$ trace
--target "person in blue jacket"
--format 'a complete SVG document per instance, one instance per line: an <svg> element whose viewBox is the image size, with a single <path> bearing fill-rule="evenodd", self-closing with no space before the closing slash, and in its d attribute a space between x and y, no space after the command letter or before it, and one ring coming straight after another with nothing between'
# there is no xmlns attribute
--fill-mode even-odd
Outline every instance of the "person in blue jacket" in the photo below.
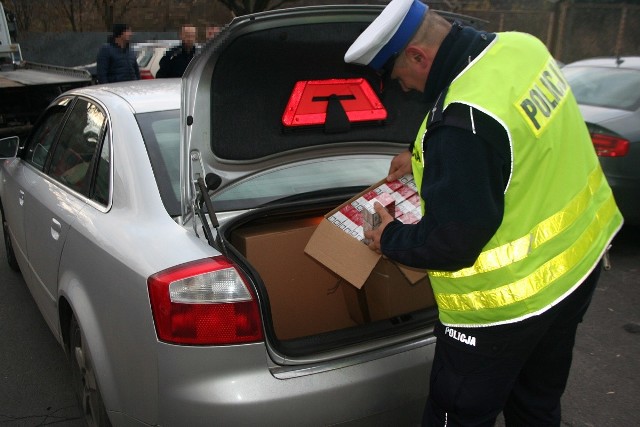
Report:
<svg viewBox="0 0 640 427"><path fill-rule="evenodd" d="M125 24L114 24L111 35L109 37L108 42L102 45L97 56L97 75L98 83L109 83L136 80L140 79L140 74L136 56L129 46L132 33L131 28Z"/></svg>

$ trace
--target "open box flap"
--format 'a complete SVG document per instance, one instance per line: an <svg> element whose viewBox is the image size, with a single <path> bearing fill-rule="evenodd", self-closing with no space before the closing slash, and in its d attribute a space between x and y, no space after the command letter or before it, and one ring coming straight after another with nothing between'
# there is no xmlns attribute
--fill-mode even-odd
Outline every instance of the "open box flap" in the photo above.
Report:
<svg viewBox="0 0 640 427"><path fill-rule="evenodd" d="M323 220L315 231L305 249L306 253L342 277L357 288L361 288L364 284L381 257L382 256L370 250L367 246L345 233L327 220Z"/></svg>

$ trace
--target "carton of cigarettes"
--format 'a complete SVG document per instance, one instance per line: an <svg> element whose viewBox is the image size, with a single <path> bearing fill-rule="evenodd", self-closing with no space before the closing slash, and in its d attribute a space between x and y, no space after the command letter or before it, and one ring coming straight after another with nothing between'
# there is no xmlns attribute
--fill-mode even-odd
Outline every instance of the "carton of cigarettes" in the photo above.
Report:
<svg viewBox="0 0 640 427"><path fill-rule="evenodd" d="M382 276L372 273L377 265L392 261L382 258L381 254L370 250L363 242L365 228L371 229L380 225L379 215L375 215L374 206L377 200L393 217L405 224L414 224L420 221L422 214L420 198L412 175L408 174L390 183L384 178L326 214L312 235L305 248L305 253L313 258L360 290L368 280ZM427 276L423 269L414 269L396 264L404 276L413 285Z"/></svg>

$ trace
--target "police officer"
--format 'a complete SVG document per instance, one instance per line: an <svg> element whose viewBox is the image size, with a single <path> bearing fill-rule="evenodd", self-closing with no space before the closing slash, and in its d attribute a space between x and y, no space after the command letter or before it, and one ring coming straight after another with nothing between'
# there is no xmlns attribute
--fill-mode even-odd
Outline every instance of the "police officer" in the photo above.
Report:
<svg viewBox="0 0 640 427"><path fill-rule="evenodd" d="M417 225L403 225L379 206L375 206L383 221L379 229L365 233L371 248L402 264L427 269L440 312L435 332L438 339L430 379L430 391L422 423L431 426L492 426L501 410L508 426L560 426L560 401L569 373L576 330L587 308L598 279L602 256L624 222L601 170L587 130L569 86L544 45L531 35L514 32L492 34L448 22L418 0L393 0L346 51L345 62L368 66L398 82L403 91L421 91L429 111L411 148L392 159L388 181L412 172L421 195L423 217Z"/></svg>
<svg viewBox="0 0 640 427"><path fill-rule="evenodd" d="M197 31L194 26L188 24L182 26L180 35L181 41L180 45L168 50L160 61L159 68L155 77L160 78L181 77L196 53L196 48L195 44Z"/></svg>

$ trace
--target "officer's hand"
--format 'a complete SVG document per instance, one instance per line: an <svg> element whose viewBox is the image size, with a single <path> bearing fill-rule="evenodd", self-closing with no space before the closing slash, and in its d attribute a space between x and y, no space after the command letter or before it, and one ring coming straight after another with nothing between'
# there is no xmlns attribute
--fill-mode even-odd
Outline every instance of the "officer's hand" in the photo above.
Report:
<svg viewBox="0 0 640 427"><path fill-rule="evenodd" d="M381 219L381 223L376 229L367 231L366 230L364 234L366 238L370 240L368 246L371 250L381 254L381 247L380 240L385 227L394 220L394 219L380 203L375 202L374 207L375 211L379 214Z"/></svg>
<svg viewBox="0 0 640 427"><path fill-rule="evenodd" d="M400 178L405 175L412 173L411 156L411 151L406 150L395 156L391 162L389 172L387 178L386 177L387 182L390 182Z"/></svg>

